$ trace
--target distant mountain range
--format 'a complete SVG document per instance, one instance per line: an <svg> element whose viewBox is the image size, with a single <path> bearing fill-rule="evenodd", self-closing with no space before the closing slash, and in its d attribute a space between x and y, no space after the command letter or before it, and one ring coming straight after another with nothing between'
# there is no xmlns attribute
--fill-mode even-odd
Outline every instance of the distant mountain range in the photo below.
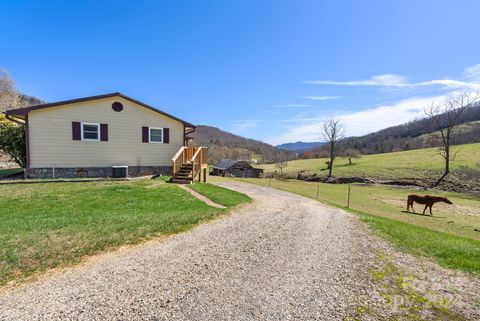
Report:
<svg viewBox="0 0 480 321"><path fill-rule="evenodd" d="M300 153L309 150L322 146L325 142L307 142L297 141L299 142L291 143L286 143L275 146L280 149L285 150L291 151L296 153Z"/></svg>

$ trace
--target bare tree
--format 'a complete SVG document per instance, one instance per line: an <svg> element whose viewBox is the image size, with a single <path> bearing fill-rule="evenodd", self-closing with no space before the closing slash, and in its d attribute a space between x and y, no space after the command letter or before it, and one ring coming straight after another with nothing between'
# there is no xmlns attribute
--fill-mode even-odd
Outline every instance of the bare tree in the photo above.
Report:
<svg viewBox="0 0 480 321"><path fill-rule="evenodd" d="M349 165L352 165L352 158L356 159L361 157L361 151L357 149L353 148L346 148L341 154L342 157L348 158L349 162Z"/></svg>
<svg viewBox="0 0 480 321"><path fill-rule="evenodd" d="M340 120L333 118L331 118L326 120L323 124L323 136L329 147L329 155L330 161L328 169L328 177L331 177L332 175L333 166L335 158L338 156L338 148L337 143L345 137L345 131L344 127L340 122Z"/></svg>
<svg viewBox="0 0 480 321"><path fill-rule="evenodd" d="M456 152L452 156L451 145L452 141L451 140L452 133L457 125L459 124L462 116L475 104L479 102L480 92L478 91L466 90L446 98L443 102L437 103L433 103L429 106L425 108L424 112L430 121L434 130L439 132L441 139L441 146L439 149L441 155L444 159L445 163L444 172L442 176L437 180L434 186L437 186L450 172L450 161L455 160Z"/></svg>
<svg viewBox="0 0 480 321"><path fill-rule="evenodd" d="M22 97L19 93L16 88L13 80L10 76L8 72L0 68L0 112L20 107L22 103Z"/></svg>
<svg viewBox="0 0 480 321"><path fill-rule="evenodd" d="M13 79L10 76L6 70L0 68L0 129L10 124L2 113L7 110L17 108L20 102L20 96L17 91L15 87ZM11 157L4 150L0 148L0 158ZM0 137L0 140L4 139L6 137Z"/></svg>
<svg viewBox="0 0 480 321"><path fill-rule="evenodd" d="M287 155L281 152L280 152L276 154L275 161L275 167L279 169L280 171L280 176L283 177L283 171L288 165L288 159Z"/></svg>

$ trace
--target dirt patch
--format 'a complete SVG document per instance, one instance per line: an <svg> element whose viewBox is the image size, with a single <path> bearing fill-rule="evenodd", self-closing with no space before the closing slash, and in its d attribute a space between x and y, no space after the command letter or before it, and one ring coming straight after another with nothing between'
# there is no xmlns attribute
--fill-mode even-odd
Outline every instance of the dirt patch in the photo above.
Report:
<svg viewBox="0 0 480 321"><path fill-rule="evenodd" d="M427 185L423 182L415 180L378 180L374 183L385 185L402 186L412 187L410 186L421 187L426 187Z"/></svg>
<svg viewBox="0 0 480 321"><path fill-rule="evenodd" d="M438 203L434 205L434 213L442 214L480 217L480 209L468 206L462 205L455 205L457 204L450 205L443 203ZM375 196L374 199L387 204L392 205L399 208L399 209L406 210L406 199L395 198L391 198L379 196ZM424 206L420 204L414 204L415 211L422 213L424 208Z"/></svg>
<svg viewBox="0 0 480 321"><path fill-rule="evenodd" d="M285 174L283 178L295 179L306 181L323 182L335 184L349 184L353 183L376 184L404 187L426 188L432 186L442 174L442 172L430 170L411 169L412 173L412 177L399 177L365 176L342 176L327 178L325 174L321 174L316 172L306 171L301 171L294 175L293 173ZM476 169L461 167L450 173L436 188L437 190L462 193L474 195L480 195L480 171ZM397 168L391 168L392 174Z"/></svg>
<svg viewBox="0 0 480 321"><path fill-rule="evenodd" d="M388 243L371 233L365 223L358 221L358 229L354 232L360 234L366 241L356 244L358 252L362 253L366 262L365 283L370 286L365 295L358 298L357 303L355 320L377 320L381 319L390 320L480 320L480 295L477 291L480 287L480 279L468 273L443 268L434 262L424 257L418 257L401 252Z"/></svg>
<svg viewBox="0 0 480 321"><path fill-rule="evenodd" d="M221 209L225 209L226 207L222 205L216 203L209 199L203 195L183 185L177 184L176 186L189 193L196 198L201 201L205 203L210 206Z"/></svg>

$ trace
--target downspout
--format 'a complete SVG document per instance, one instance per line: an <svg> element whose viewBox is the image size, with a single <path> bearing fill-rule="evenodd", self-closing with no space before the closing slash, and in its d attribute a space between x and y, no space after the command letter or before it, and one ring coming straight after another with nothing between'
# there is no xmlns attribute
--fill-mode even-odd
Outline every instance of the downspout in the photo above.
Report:
<svg viewBox="0 0 480 321"><path fill-rule="evenodd" d="M196 127L192 127L192 129L191 130L187 132L186 130L186 126L184 124L184 132L183 136L184 140L184 145L186 146L187 144L186 139L186 135L190 134L194 132L195 132Z"/></svg>
<svg viewBox="0 0 480 321"><path fill-rule="evenodd" d="M192 133L195 132L196 128L197 127L193 127L191 131L184 133L187 135Z"/></svg>
<svg viewBox="0 0 480 321"><path fill-rule="evenodd" d="M186 143L186 128L184 124L183 127L184 128L183 135L183 146L184 146L188 145Z"/></svg>
<svg viewBox="0 0 480 321"><path fill-rule="evenodd" d="M28 113L25 117L25 126L24 124L25 131L25 135L26 155L26 164L24 176L26 178L28 178L30 174L30 154L29 135L29 128Z"/></svg>

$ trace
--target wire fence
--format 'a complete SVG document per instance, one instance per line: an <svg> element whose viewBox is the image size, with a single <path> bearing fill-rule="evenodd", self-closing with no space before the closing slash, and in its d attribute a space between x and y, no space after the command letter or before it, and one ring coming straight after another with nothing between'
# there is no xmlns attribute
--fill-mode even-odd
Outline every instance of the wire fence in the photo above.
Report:
<svg viewBox="0 0 480 321"><path fill-rule="evenodd" d="M307 197L316 199L320 201L326 202L350 209L354 202L353 193L355 192L355 188L350 184L334 184L324 183L319 181L315 182L311 182L299 180L284 179L272 177L264 177L266 178L254 179L245 179L239 178L234 180L244 181L282 190L299 194Z"/></svg>

